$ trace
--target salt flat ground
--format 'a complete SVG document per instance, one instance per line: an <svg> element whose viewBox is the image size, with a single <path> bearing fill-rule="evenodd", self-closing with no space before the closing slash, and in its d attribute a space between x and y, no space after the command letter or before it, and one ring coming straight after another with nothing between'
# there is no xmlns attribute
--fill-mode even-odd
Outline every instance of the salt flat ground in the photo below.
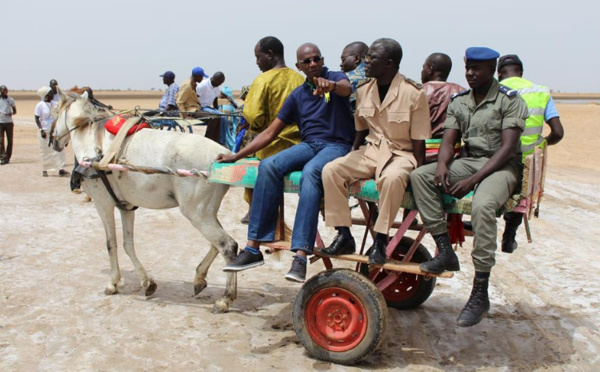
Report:
<svg viewBox="0 0 600 372"><path fill-rule="evenodd" d="M218 256L209 274L209 287L197 298L192 297L194 269L209 247L207 242L176 209L164 211L138 210L135 239L139 258L159 285L156 294L146 299L128 257L119 250L123 281L119 295L106 296L103 291L108 281L109 266L103 229L92 203L84 203L83 196L69 193L68 179L57 177L42 178L33 116L25 108L16 119L15 149L11 164L0 167L0 369L4 371L109 370L205 370L209 371L320 370L503 370L600 371L600 283L597 279L600 265L600 177L597 159L600 105L559 105L566 134L564 141L551 149L550 166L540 218L532 221L533 243L527 244L523 228L519 232L519 248L513 255L498 253L491 283L491 312L479 325L468 329L456 327L455 319L469 296L473 271L470 259L471 238L459 250L462 270L451 279L440 279L433 294L420 308L410 311L390 310L389 326L382 347L357 367L339 366L310 358L292 330L291 314L293 302L300 286L283 280L292 256L285 251L280 262L268 255L264 266L239 274L239 293L229 314L212 315L212 304L224 291L223 259ZM246 227L238 222L245 212L241 189L232 188L224 199L219 216L226 230L241 244L245 242ZM107 102L118 107L152 107L157 103L132 101ZM286 196L288 221L292 221L297 196ZM320 226L326 243L332 240L333 230ZM309 266L309 276L322 270L321 263ZM355 236L361 236L363 228L355 227ZM424 245L434 248L429 237Z"/></svg>

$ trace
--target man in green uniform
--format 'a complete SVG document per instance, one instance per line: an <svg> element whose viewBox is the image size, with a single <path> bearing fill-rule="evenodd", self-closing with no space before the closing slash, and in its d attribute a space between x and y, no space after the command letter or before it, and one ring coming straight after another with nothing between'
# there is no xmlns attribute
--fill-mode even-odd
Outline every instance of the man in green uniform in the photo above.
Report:
<svg viewBox="0 0 600 372"><path fill-rule="evenodd" d="M444 125L444 132L437 163L428 164L415 170L410 177L416 203L425 225L435 241L439 251L438 256L420 265L422 271L436 274L446 271L456 271L460 269L459 262L452 248L445 220L441 197L442 192L460 199L474 190L471 215L474 233L474 243L472 257L476 272L471 296L457 320L459 326L467 327L479 323L489 308L488 287L490 272L495 263L495 256L497 232L496 210L500 208L515 190L520 179L522 166L519 138L525 125L525 120L528 116L527 106L517 93L499 84L494 78L498 52L488 48L467 48L465 55L466 79L471 89L453 95ZM462 136L467 156L454 160L454 145Z"/></svg>

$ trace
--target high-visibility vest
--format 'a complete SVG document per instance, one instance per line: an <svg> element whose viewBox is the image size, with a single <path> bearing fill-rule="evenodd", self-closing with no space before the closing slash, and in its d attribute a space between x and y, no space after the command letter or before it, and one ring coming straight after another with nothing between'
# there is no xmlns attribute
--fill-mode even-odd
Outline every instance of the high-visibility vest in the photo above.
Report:
<svg viewBox="0 0 600 372"><path fill-rule="evenodd" d="M542 147L545 146L545 140L542 135L545 110L551 95L548 88L519 77L511 77L501 81L500 84L517 91L524 100L528 106L529 116L526 120L523 132L520 138L521 142L521 149L524 157L533 152L536 146Z"/></svg>

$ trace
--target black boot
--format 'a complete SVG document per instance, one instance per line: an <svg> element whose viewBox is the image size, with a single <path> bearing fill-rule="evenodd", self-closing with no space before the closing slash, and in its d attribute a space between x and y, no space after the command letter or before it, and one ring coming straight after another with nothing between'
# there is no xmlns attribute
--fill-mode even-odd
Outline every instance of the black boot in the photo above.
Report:
<svg viewBox="0 0 600 372"><path fill-rule="evenodd" d="M458 326L465 327L469 327L477 324L481 321L483 317L490 309L490 303L488 295L488 288L489 278L476 278L474 280L473 288L469 299L457 320Z"/></svg>
<svg viewBox="0 0 600 372"><path fill-rule="evenodd" d="M387 244L383 241L376 239L370 249L369 257L368 262L369 265L383 265L386 261L386 246Z"/></svg>
<svg viewBox="0 0 600 372"><path fill-rule="evenodd" d="M331 245L325 248L317 250L317 253L322 256L329 257L345 254L351 254L355 253L355 241L352 235L342 233L338 233Z"/></svg>
<svg viewBox="0 0 600 372"><path fill-rule="evenodd" d="M460 271L460 266L459 261L452 247L448 233L432 236L439 250L439 254L431 260L420 264L419 266L420 270L426 272L434 274L439 274L445 271Z"/></svg>
<svg viewBox="0 0 600 372"><path fill-rule="evenodd" d="M521 213L508 212L504 214L505 225L505 229L503 234L501 247L503 252L508 253L513 253L517 249L518 245L516 241L516 234L518 228L522 222L523 216Z"/></svg>

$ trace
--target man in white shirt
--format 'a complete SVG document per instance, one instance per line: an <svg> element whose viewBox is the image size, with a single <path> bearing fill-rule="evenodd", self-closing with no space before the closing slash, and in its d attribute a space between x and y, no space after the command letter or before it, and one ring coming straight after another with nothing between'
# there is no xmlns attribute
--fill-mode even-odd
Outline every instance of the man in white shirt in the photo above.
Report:
<svg viewBox="0 0 600 372"><path fill-rule="evenodd" d="M197 86L196 90L202 111L217 114L222 114L218 109L217 101L220 94L220 86L225 82L225 75L219 71L214 73L212 77L204 80ZM210 139L223 145L225 142L225 138L221 138L221 126L226 126L227 123L224 117L213 119L207 121L207 127L205 137L210 138Z"/></svg>
<svg viewBox="0 0 600 372"><path fill-rule="evenodd" d="M51 88L54 95L54 96L51 102L53 107L58 107L60 102L61 97L60 90L57 80L53 79L51 79L49 83L50 88Z"/></svg>

